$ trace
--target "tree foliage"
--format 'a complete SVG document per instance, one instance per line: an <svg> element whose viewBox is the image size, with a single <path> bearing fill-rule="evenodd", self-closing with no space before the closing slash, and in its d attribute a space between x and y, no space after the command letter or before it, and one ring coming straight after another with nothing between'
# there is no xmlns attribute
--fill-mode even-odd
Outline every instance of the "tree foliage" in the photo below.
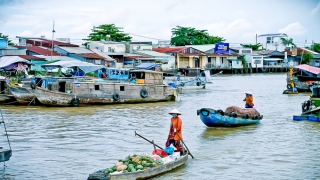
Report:
<svg viewBox="0 0 320 180"><path fill-rule="evenodd" d="M119 42L123 41L127 42L131 41L131 39L132 37L122 31L120 27L116 27L115 24L102 24L97 27L93 28L91 33L87 36L87 39L83 39L83 40L88 41L93 41L106 40L106 36L108 35L110 36L109 40L112 41ZM85 44L87 44L86 42Z"/></svg>
<svg viewBox="0 0 320 180"><path fill-rule="evenodd" d="M308 53L303 54L302 60L302 64L309 64L313 58L313 54L309 53L311 52L306 52Z"/></svg>
<svg viewBox="0 0 320 180"><path fill-rule="evenodd" d="M0 38L3 38L7 40L8 42L9 47L10 46L14 46L14 44L10 39L9 41L8 36L1 33L0 34Z"/></svg>
<svg viewBox="0 0 320 180"><path fill-rule="evenodd" d="M287 47L291 45L292 47L296 47L297 46L293 43L293 39L291 37L290 39L280 38L282 44Z"/></svg>
<svg viewBox="0 0 320 180"><path fill-rule="evenodd" d="M253 51L262 50L262 48L260 50L260 46L261 48L262 46L263 45L259 43L257 44L239 44L243 47L248 48L252 48Z"/></svg>
<svg viewBox="0 0 320 180"><path fill-rule="evenodd" d="M171 29L172 34L171 41L171 45L179 46L190 45L212 44L218 43L226 40L222 37L214 36L212 36L208 34L207 30L198 30L194 28L188 27L177 26L177 27Z"/></svg>
<svg viewBox="0 0 320 180"><path fill-rule="evenodd" d="M245 55L241 55L236 58L240 60L241 60L243 67L246 68L246 62L247 64L246 60Z"/></svg>
<svg viewBox="0 0 320 180"><path fill-rule="evenodd" d="M313 43L310 48L312 50L316 52L320 53L320 43Z"/></svg>

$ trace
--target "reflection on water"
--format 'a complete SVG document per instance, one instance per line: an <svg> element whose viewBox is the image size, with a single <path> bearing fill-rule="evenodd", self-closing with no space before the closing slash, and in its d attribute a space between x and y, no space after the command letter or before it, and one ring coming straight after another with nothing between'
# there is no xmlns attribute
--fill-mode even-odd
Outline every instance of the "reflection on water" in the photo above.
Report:
<svg viewBox="0 0 320 180"><path fill-rule="evenodd" d="M238 127L210 127L209 129L209 127L204 130L202 134L203 139L208 140L214 140L224 138L225 136L230 137L235 136L238 134L244 133L248 134L249 133L253 133L255 129L260 125L257 124L255 125L246 126Z"/></svg>
<svg viewBox="0 0 320 180"><path fill-rule="evenodd" d="M320 123L316 123L304 121L300 122L292 120L292 115L301 113L301 103L309 98L309 94L286 95L282 94L286 85L285 74L256 74L250 75L217 76L213 78L213 83L207 85L207 89L186 91L180 95L177 102L168 102L141 104L111 105L100 106L59 108L55 107L0 105L3 111L13 152L11 159L6 163L7 167L2 173L3 177L10 179L86 179L89 173L112 166L118 159L122 159L131 154L151 154L154 146L134 134L135 131L163 147L168 134L170 118L168 112L176 108L182 113L181 118L183 122L183 138L195 158L188 161L187 165L171 172L154 178L155 179L313 179L320 178L320 143ZM231 128L209 128L204 125L196 113L199 108L205 107L224 110L229 106L244 106L243 98L246 91L252 91L254 99L257 110L265 116L259 125ZM0 129L2 133L0 140L0 146L6 148L7 144L4 130Z"/></svg>

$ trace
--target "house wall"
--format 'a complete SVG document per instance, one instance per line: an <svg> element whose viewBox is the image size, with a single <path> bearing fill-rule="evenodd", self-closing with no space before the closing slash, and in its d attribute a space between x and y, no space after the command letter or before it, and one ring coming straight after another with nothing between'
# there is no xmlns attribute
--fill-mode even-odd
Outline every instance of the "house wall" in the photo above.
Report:
<svg viewBox="0 0 320 180"><path fill-rule="evenodd" d="M32 63L36 65L31 65L31 69L29 70L38 71L45 71L45 69L44 69L40 66L46 64L46 60L31 60L31 64Z"/></svg>
<svg viewBox="0 0 320 180"><path fill-rule="evenodd" d="M5 39L0 39L0 49L3 48L7 48L7 40Z"/></svg>
<svg viewBox="0 0 320 180"><path fill-rule="evenodd" d="M128 54L129 53L133 53L134 51L143 50L152 50L152 45L142 44L130 44L129 47L130 45L129 50Z"/></svg>
<svg viewBox="0 0 320 180"><path fill-rule="evenodd" d="M251 67L250 66L254 68L257 67L263 67L263 56L261 55L245 55L246 60L247 64L247 67ZM258 61L256 65L256 60Z"/></svg>
<svg viewBox="0 0 320 180"><path fill-rule="evenodd" d="M124 53L126 48L125 49L125 44L120 43L118 44L106 44L99 42L90 42L90 47L88 48L93 49L98 49L102 51L103 52L111 52L120 53Z"/></svg>
<svg viewBox="0 0 320 180"><path fill-rule="evenodd" d="M242 61L238 60L231 60L232 64L231 62L232 66L232 68L236 69L243 68Z"/></svg>
<svg viewBox="0 0 320 180"><path fill-rule="evenodd" d="M285 46L281 44L281 42L280 38L283 38L281 37L270 37L265 36L261 37L257 37L257 42L262 44L264 49L269 50L274 50L283 51L285 48ZM271 40L268 40L268 38L271 38ZM277 45L279 46L276 46Z"/></svg>
<svg viewBox="0 0 320 180"><path fill-rule="evenodd" d="M0 51L0 55L26 55L26 49L3 49L1 50Z"/></svg>

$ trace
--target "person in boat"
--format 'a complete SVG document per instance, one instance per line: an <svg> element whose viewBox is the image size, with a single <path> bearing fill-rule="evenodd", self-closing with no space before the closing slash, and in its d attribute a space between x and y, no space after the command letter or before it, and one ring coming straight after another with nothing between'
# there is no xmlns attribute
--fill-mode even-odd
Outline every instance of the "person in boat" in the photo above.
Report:
<svg viewBox="0 0 320 180"><path fill-rule="evenodd" d="M179 152L181 149L180 137L181 139L182 137L182 121L178 116L182 114L176 109L174 109L168 113L172 116L170 124L170 128L168 138L166 143L166 147L169 147L172 143L174 147L175 146L177 151Z"/></svg>
<svg viewBox="0 0 320 180"><path fill-rule="evenodd" d="M246 108L253 108L253 106L254 106L252 93L249 91L245 93L246 96L244 100L242 100L246 102L245 107Z"/></svg>

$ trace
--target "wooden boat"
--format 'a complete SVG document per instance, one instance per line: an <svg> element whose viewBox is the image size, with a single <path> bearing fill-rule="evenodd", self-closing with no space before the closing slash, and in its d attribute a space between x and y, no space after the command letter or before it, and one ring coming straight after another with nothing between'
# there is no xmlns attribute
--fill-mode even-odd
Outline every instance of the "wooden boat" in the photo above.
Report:
<svg viewBox="0 0 320 180"><path fill-rule="evenodd" d="M163 80L162 73L157 71L141 70L130 71L130 77L136 77L127 82L108 82L101 79L78 79L74 81L54 82L46 89L37 86L34 90L37 98L42 104L49 106L79 106L93 104L107 104L130 103L138 103L155 102L176 100L174 95L175 89L168 85L163 85Z"/></svg>
<svg viewBox="0 0 320 180"><path fill-rule="evenodd" d="M231 113L227 115L221 110L216 110L209 108L202 108L199 110L197 110L197 115L200 115L201 122L202 121L206 126L211 127L225 127L238 126L242 126L254 124L258 124L263 117L262 115L253 115L253 116L246 114L240 117L235 113ZM253 109L255 108L251 108L249 109Z"/></svg>
<svg viewBox="0 0 320 180"><path fill-rule="evenodd" d="M10 86L10 88L11 92L16 100L21 104L28 104L36 98L34 94L32 93L31 88L32 87L28 87L22 86L23 87L17 86Z"/></svg>
<svg viewBox="0 0 320 180"><path fill-rule="evenodd" d="M0 79L0 102L3 103L11 102L15 101L15 99L11 92L10 88L7 83L6 80L7 79Z"/></svg>
<svg viewBox="0 0 320 180"><path fill-rule="evenodd" d="M101 170L94 173L90 174L87 180L135 180L148 179L170 171L179 167L185 165L188 159L188 152L189 151L185 150L183 155L181 155L179 159L157 167L151 168L141 171L132 172L116 174L110 174L106 176L103 172L106 170Z"/></svg>
<svg viewBox="0 0 320 180"><path fill-rule="evenodd" d="M10 149L3 149L3 147L0 147L0 162L4 162L9 160L12 155L12 151L10 143L7 132L4 120L2 113L2 112L1 108L0 110L2 121L0 121L0 125L2 123L4 127L6 136L7 138L8 144Z"/></svg>

